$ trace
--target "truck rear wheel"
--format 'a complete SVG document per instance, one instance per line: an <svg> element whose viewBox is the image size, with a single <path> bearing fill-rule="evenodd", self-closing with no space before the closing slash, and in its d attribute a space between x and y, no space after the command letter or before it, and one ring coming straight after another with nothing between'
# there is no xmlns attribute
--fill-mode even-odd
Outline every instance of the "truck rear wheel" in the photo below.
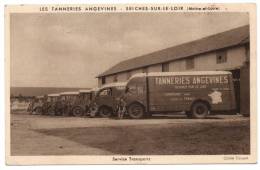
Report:
<svg viewBox="0 0 260 170"><path fill-rule="evenodd" d="M205 116L207 116L209 112L209 108L207 104L204 102L197 102L193 104L191 110L192 116L193 118L202 119L207 117Z"/></svg>
<svg viewBox="0 0 260 170"><path fill-rule="evenodd" d="M72 116L79 117L84 115L84 110L80 107L77 107L73 108L72 114L74 115Z"/></svg>
<svg viewBox="0 0 260 170"><path fill-rule="evenodd" d="M100 107L99 111L99 115L104 118L110 117L111 116L113 112L112 109L108 108L110 107L103 106L101 107Z"/></svg>
<svg viewBox="0 0 260 170"><path fill-rule="evenodd" d="M129 116L133 119L140 119L140 118L144 117L145 113L144 114L144 109L142 105L137 103L135 103L131 105L130 106L128 109Z"/></svg>

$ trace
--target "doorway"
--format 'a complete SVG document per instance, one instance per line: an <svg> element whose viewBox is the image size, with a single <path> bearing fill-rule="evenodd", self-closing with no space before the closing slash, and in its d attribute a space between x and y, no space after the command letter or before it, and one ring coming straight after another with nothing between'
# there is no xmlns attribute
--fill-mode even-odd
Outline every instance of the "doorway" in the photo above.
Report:
<svg viewBox="0 0 260 170"><path fill-rule="evenodd" d="M232 74L234 87L235 95L236 105L236 109L237 113L240 113L240 69L234 69L236 70L231 70Z"/></svg>

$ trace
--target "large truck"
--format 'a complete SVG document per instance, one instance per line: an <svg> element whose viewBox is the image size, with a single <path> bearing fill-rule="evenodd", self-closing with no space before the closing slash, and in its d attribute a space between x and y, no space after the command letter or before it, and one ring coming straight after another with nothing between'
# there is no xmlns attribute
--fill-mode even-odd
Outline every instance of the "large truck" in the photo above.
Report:
<svg viewBox="0 0 260 170"><path fill-rule="evenodd" d="M56 115L71 116L80 117L88 114L90 107L91 102L93 99L95 95L95 89L90 89L92 90L83 90L68 92L63 92L59 94L59 98L56 102L55 105L55 109Z"/></svg>
<svg viewBox="0 0 260 170"><path fill-rule="evenodd" d="M74 116L78 117L82 115L77 112L79 111L74 110L74 105L75 107L76 103L80 103L78 102L79 100L79 92L77 91L73 91L75 92L64 92L60 93L61 99L60 97L62 108L62 115L65 116Z"/></svg>
<svg viewBox="0 0 260 170"><path fill-rule="evenodd" d="M126 82L120 82L122 83L117 82L119 83L113 83L107 84L101 87L96 93L96 95L92 103L92 110L96 110L97 111L95 115L97 115L103 117L109 117L113 115L114 113L114 107L115 109L118 102L118 101L123 93L124 93L126 85Z"/></svg>
<svg viewBox="0 0 260 170"><path fill-rule="evenodd" d="M125 93L123 96L124 101L126 104L127 111L130 117L136 119L141 118L148 115L149 116L154 113L177 112L184 111L188 117L197 118L205 118L210 112L227 111L233 111L236 107L234 90L231 72L223 71L200 71L198 72L177 72L143 73L137 74L131 77L127 83Z"/></svg>
<svg viewBox="0 0 260 170"><path fill-rule="evenodd" d="M94 95L92 90L79 90L79 94L78 95L79 99L74 101L72 108L72 114L77 117L87 115L90 109L90 104L93 99Z"/></svg>

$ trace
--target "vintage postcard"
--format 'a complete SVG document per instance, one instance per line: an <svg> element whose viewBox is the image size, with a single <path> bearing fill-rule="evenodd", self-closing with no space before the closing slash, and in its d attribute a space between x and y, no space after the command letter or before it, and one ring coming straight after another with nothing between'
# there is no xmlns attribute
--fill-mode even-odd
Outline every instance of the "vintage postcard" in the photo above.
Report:
<svg viewBox="0 0 260 170"><path fill-rule="evenodd" d="M183 164L214 163L256 163L256 49L256 4L120 4L58 5L6 5L5 13L6 117L6 164L11 165L72 164Z"/></svg>

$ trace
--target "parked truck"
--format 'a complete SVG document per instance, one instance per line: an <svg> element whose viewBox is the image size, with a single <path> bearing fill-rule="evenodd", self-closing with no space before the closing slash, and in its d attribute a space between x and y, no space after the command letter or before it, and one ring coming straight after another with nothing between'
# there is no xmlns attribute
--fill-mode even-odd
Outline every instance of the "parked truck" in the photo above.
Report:
<svg viewBox="0 0 260 170"><path fill-rule="evenodd" d="M78 102L79 100L79 92L77 91L73 91L75 92L64 92L60 93L62 106L62 115L67 116L82 116L80 115L74 110L74 105L75 107L76 103L80 103Z"/></svg>
<svg viewBox="0 0 260 170"><path fill-rule="evenodd" d="M90 107L90 104L93 98L93 91L91 90L79 90L78 98L80 99L74 101L72 108L72 113L73 115L78 117L80 116L87 115L89 111Z"/></svg>
<svg viewBox="0 0 260 170"><path fill-rule="evenodd" d="M30 103L27 110L29 112L32 114L41 114L42 112L43 100L44 96L36 96Z"/></svg>
<svg viewBox="0 0 260 170"><path fill-rule="evenodd" d="M120 83L113 83L102 86L96 93L96 95L92 103L92 110L96 110L97 111L95 115L97 115L103 117L109 117L113 115L114 113L114 108L116 108L117 101L124 92L125 90L126 83L124 82Z"/></svg>
<svg viewBox="0 0 260 170"><path fill-rule="evenodd" d="M60 115L69 116L73 116L78 117L83 116L89 114L91 105L91 103L96 93L96 91L95 89L92 89L88 90L82 90L71 92L66 92L60 93L60 100L59 100L57 105L57 109Z"/></svg>
<svg viewBox="0 0 260 170"><path fill-rule="evenodd" d="M45 99L43 103L42 110L42 114L47 115L56 115L56 103L59 97L59 94L57 93L53 94L49 94L43 98L45 98Z"/></svg>
<svg viewBox="0 0 260 170"><path fill-rule="evenodd" d="M236 107L234 90L232 78L232 73L225 71L201 71L199 72L176 72L144 73L137 74L131 77L127 83L125 93L123 96L124 101L126 104L127 112L131 118L138 119L156 113L175 112L184 111L188 117L199 118L205 118L210 112L227 111L233 111Z"/></svg>

